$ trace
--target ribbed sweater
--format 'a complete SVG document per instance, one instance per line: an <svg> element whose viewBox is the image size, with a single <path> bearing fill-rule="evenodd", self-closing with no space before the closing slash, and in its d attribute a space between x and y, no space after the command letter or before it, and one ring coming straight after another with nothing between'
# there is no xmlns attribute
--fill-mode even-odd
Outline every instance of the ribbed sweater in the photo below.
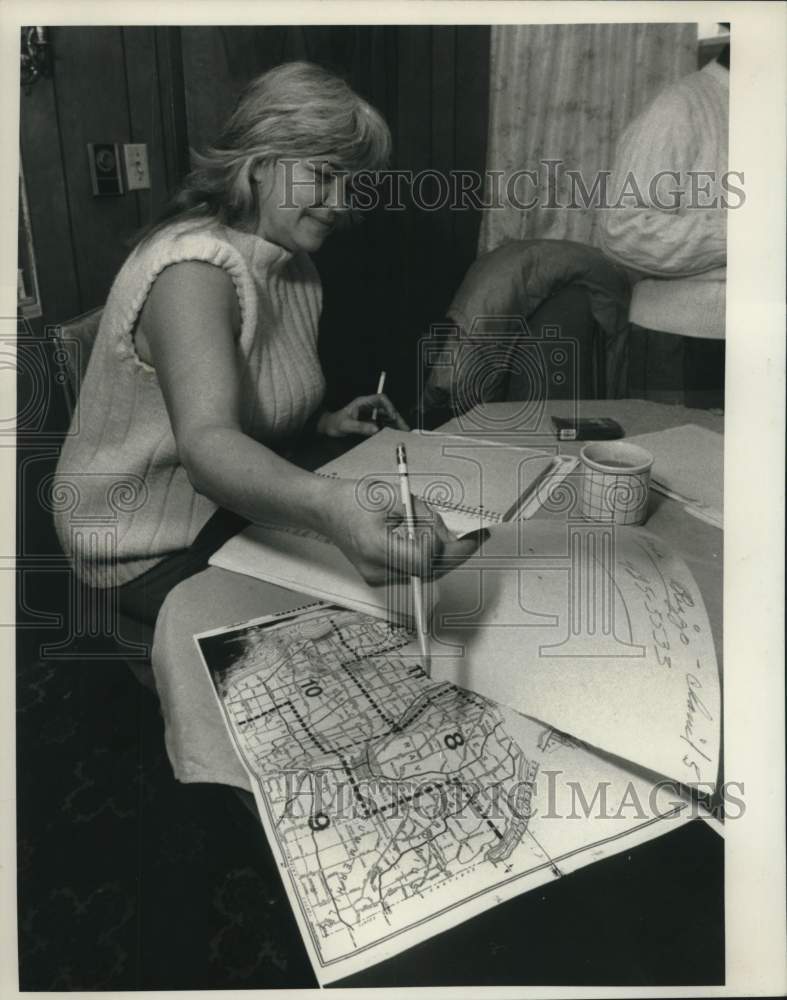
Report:
<svg viewBox="0 0 787 1000"><path fill-rule="evenodd" d="M70 429L59 459L53 492L57 536L80 578L99 589L124 584L150 569L165 557L188 547L216 509L216 503L195 491L180 460L156 371L136 354L133 332L155 278L168 266L183 261L202 261L224 268L233 280L240 306L241 326L237 347L242 373L240 405L242 430L271 448L281 447L289 436L302 427L323 397L325 385L317 354L317 336L322 297L319 275L307 253L292 253L253 234L244 233L216 224L197 228L179 223L165 229L133 252L119 272L110 291Z"/></svg>
<svg viewBox="0 0 787 1000"><path fill-rule="evenodd" d="M729 126L729 71L715 61L663 90L647 109L629 124L618 141L611 190L619 192L627 176L632 176L648 205L606 209L601 213L600 244L607 255L634 270L638 282L633 291L630 319L642 327L696 336L719 337L724 335L724 307L726 268L726 210L721 203L722 198L737 206L741 196L725 191L720 182L727 169ZM665 208L653 203L651 181L661 171L678 171L680 178L664 176L654 190L662 205L671 205L671 191L682 191L683 201L679 208ZM703 172L695 184L698 188L692 197L691 171ZM717 207L688 207L691 203L706 206L716 197ZM713 172L715 180L707 180L704 172ZM730 179L739 188L739 177Z"/></svg>

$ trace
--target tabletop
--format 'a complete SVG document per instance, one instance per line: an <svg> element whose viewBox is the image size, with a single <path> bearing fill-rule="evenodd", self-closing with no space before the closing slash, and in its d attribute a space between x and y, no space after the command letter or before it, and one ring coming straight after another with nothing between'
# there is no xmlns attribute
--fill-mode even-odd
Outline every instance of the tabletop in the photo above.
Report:
<svg viewBox="0 0 787 1000"><path fill-rule="evenodd" d="M693 423L722 434L724 430L724 417L718 413L639 400L588 400L576 404L560 401L548 403L535 429L517 430L517 423L524 423L526 414L521 403L490 403L471 415L449 421L439 429L449 433L473 432L483 437L513 445L533 447L559 445L560 454L578 455L585 441L557 441L550 416L612 417L620 423L628 437ZM680 504L651 490L646 528L666 541L684 560L694 575L706 606L720 669L722 665L723 532L685 512Z"/></svg>
<svg viewBox="0 0 787 1000"><path fill-rule="evenodd" d="M345 986L560 983L694 983L723 981L723 840L699 820L630 852L602 861L542 889L518 898L347 980ZM303 596L257 580L211 567L178 585L165 600L156 628L152 660L165 723L165 741L176 778L186 782L218 782L249 790L248 780L227 736L211 685L196 650L192 635L302 605ZM687 514L678 502L652 493L646 528L666 540L691 568L705 601L719 660L722 652L722 531ZM639 400L598 400L579 403L581 415L616 418L628 436L692 423L723 432L722 415ZM554 402L541 413L541 435L516 427L516 404L498 404L482 415L494 418L471 432L511 444L557 446L555 434L546 431L548 417L573 415L571 404ZM439 429L454 433L468 432L467 421L459 417ZM582 442L559 442L560 453L577 454ZM604 928L594 921L593 910L603 898ZM523 959L523 927L535 951ZM289 905L282 887L282 920ZM641 934L657 936L656 949ZM576 958L567 964L565 948Z"/></svg>

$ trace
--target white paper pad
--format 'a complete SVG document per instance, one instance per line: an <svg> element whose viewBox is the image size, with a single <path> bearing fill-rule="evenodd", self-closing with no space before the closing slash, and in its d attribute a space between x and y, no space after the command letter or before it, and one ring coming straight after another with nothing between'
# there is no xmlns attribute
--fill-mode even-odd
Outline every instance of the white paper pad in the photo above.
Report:
<svg viewBox="0 0 787 1000"><path fill-rule="evenodd" d="M657 432L635 436L625 439L644 448L654 455L651 482L654 489L681 502L689 513L719 527L723 527L723 508L724 438L721 434L693 424L688 424Z"/></svg>
<svg viewBox="0 0 787 1000"><path fill-rule="evenodd" d="M455 436L384 429L323 468L319 474L376 483L374 493L381 510L399 501L400 489L395 447L400 441L406 444L411 489L436 511L457 538L511 518L530 517L548 497L550 492L574 466L574 459ZM267 581L320 599L406 624L412 622L412 596L409 581L371 588L341 551L320 535L273 525L252 525L223 545L209 560L210 565ZM433 604L436 583L424 588L427 610Z"/></svg>
<svg viewBox="0 0 787 1000"><path fill-rule="evenodd" d="M332 543L313 532L293 530L274 525L252 525L223 545L210 559L210 564L223 569L264 580L312 597L403 624L411 624L413 620L412 590L409 580L374 587L366 583L348 558ZM424 602L428 610L434 603L437 583L423 586Z"/></svg>
<svg viewBox="0 0 787 1000"><path fill-rule="evenodd" d="M717 781L720 747L720 686L712 634L699 590L687 566L659 539L643 529L578 522L530 522L498 526L476 555L441 580L440 593L432 618L431 660L434 678L453 682L540 719L596 747L681 782L711 790Z"/></svg>
<svg viewBox="0 0 787 1000"><path fill-rule="evenodd" d="M320 474L387 484L392 499L399 497L399 479L396 461L396 445L402 442L406 447L409 479L412 492L440 514L449 529L458 536L519 516L524 503L537 492L543 501L544 478L566 471L554 465L555 456L531 449L505 446L500 443L435 432L404 432L386 428L320 469Z"/></svg>

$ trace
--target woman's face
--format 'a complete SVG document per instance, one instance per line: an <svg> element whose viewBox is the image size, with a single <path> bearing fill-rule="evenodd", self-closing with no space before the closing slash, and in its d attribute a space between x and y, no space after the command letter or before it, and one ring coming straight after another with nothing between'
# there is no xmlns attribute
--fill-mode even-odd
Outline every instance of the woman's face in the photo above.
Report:
<svg viewBox="0 0 787 1000"><path fill-rule="evenodd" d="M260 203L259 208L258 235L293 252L299 251L316 252L336 225L339 214L343 209L345 176L328 160L316 160L283 160L261 168L255 176L259 184Z"/></svg>

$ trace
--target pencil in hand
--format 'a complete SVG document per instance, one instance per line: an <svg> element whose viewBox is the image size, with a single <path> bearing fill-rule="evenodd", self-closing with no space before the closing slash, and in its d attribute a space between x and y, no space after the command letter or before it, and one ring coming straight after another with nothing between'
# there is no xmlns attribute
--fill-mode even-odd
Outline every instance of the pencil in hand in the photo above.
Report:
<svg viewBox="0 0 787 1000"><path fill-rule="evenodd" d="M377 395L381 394L384 390L386 378L386 370L381 370L376 391ZM371 422L378 424L378 408L374 406L371 416Z"/></svg>
<svg viewBox="0 0 787 1000"><path fill-rule="evenodd" d="M423 660L422 666L427 676L431 676L431 662L424 610L422 580L417 576L412 576L411 581L416 627ZM401 497L405 512L405 521L409 540L415 541L415 521L412 498L410 490L405 445L400 443L396 448L397 466L399 476Z"/></svg>

